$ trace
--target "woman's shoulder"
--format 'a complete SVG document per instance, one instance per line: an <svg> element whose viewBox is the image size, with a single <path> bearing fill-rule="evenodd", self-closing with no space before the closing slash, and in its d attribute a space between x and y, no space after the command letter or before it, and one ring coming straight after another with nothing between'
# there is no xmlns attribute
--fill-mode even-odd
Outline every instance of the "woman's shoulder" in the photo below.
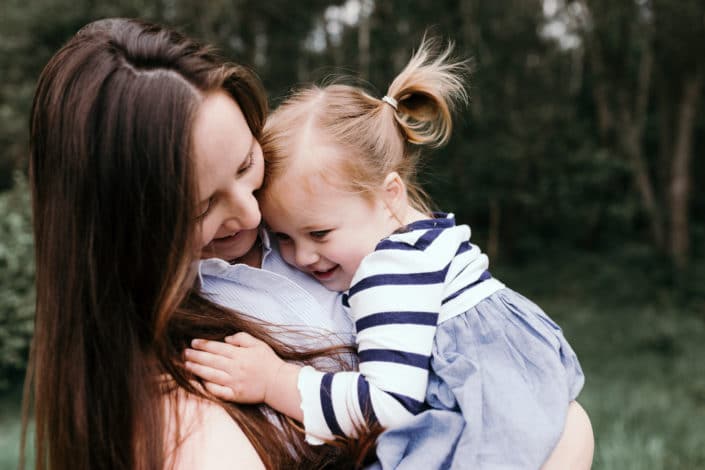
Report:
<svg viewBox="0 0 705 470"><path fill-rule="evenodd" d="M240 427L220 405L180 390L165 397L165 414L167 449L167 468L177 470L197 468L205 470L227 468L265 468L255 449Z"/></svg>

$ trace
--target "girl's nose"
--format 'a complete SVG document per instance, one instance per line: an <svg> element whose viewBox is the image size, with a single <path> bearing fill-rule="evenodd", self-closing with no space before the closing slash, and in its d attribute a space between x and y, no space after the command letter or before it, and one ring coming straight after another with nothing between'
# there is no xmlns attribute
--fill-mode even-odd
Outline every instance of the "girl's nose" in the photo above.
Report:
<svg viewBox="0 0 705 470"><path fill-rule="evenodd" d="M319 256L315 250L308 246L296 246L295 259L297 266L302 267L306 267L311 265L315 263L319 260Z"/></svg>

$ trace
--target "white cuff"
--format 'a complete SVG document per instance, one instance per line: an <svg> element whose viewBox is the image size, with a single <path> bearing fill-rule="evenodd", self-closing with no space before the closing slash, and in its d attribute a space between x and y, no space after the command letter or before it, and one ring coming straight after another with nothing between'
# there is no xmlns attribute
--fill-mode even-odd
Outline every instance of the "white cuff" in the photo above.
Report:
<svg viewBox="0 0 705 470"><path fill-rule="evenodd" d="M298 388L301 399L301 408L303 415L303 423L306 434L306 442L312 445L322 445L326 443L325 440L332 440L334 437L328 428L323 414L320 397L321 389L321 384L324 373L317 370L310 366L306 366L301 369L298 379Z"/></svg>

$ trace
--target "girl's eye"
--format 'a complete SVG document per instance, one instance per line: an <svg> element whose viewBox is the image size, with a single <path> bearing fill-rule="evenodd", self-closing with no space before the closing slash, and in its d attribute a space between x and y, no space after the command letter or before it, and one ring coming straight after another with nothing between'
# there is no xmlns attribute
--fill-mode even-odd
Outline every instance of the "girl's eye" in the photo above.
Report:
<svg viewBox="0 0 705 470"><path fill-rule="evenodd" d="M291 240L291 239L287 234L279 232L275 232L274 235L279 241L283 242L287 242Z"/></svg>
<svg viewBox="0 0 705 470"><path fill-rule="evenodd" d="M211 197L206 201L205 206L207 207L201 211L199 215L196 216L196 220L200 220L202 219L209 213L213 206L214 199L215 198Z"/></svg>
<svg viewBox="0 0 705 470"><path fill-rule="evenodd" d="M315 239L320 240L326 237L331 231L330 229L326 230L321 230L309 232L310 236Z"/></svg>
<svg viewBox="0 0 705 470"><path fill-rule="evenodd" d="M250 151L245 161L244 161L242 166L238 169L237 174L239 175L243 174L249 170L254 164L254 152Z"/></svg>

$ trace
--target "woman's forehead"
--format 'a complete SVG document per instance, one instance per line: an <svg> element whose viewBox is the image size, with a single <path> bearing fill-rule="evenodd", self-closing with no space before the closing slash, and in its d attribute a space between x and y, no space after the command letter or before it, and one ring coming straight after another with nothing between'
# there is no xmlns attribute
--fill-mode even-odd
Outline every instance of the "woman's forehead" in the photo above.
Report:
<svg viewBox="0 0 705 470"><path fill-rule="evenodd" d="M242 160L246 158L252 145L253 137L242 112L236 102L226 92L215 92L205 96L197 111L193 128L193 154L200 185L204 186L203 191L208 192L209 183L223 177L231 178L236 172Z"/></svg>

